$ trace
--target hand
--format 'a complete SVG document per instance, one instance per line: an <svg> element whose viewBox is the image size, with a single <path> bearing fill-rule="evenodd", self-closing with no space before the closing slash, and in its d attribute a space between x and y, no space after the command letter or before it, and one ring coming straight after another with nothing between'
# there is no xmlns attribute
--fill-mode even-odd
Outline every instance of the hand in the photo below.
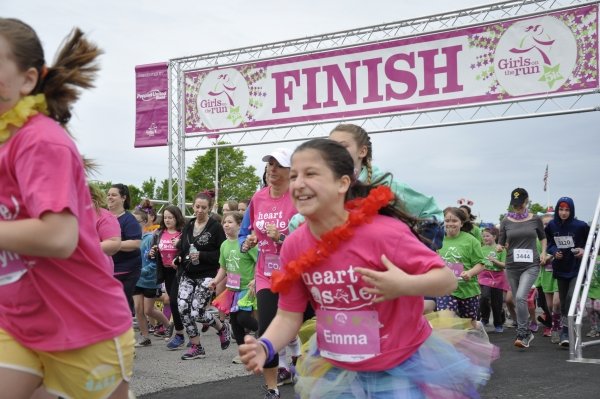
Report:
<svg viewBox="0 0 600 399"><path fill-rule="evenodd" d="M555 254L555 258L559 260L563 259L563 255L562 251L557 251Z"/></svg>
<svg viewBox="0 0 600 399"><path fill-rule="evenodd" d="M264 347L260 344L256 338L248 335L244 336L244 344L240 345L238 351L241 359L247 371L259 374L263 371L263 367L266 359L266 355Z"/></svg>
<svg viewBox="0 0 600 399"><path fill-rule="evenodd" d="M545 264L547 256L548 255L544 252L542 252L540 256L540 264Z"/></svg>
<svg viewBox="0 0 600 399"><path fill-rule="evenodd" d="M573 253L576 258L582 258L584 254L584 250L581 248L575 248L577 251Z"/></svg>
<svg viewBox="0 0 600 399"><path fill-rule="evenodd" d="M272 223L270 223L265 226L266 228L266 233L269 238L276 242L278 241L280 234L280 233L276 227L276 225Z"/></svg>
<svg viewBox="0 0 600 399"><path fill-rule="evenodd" d="M190 260L195 261L199 259L199 252L193 252L189 254Z"/></svg>
<svg viewBox="0 0 600 399"><path fill-rule="evenodd" d="M242 246L242 250L245 252L257 245L258 240L256 236L253 231L253 233L247 236Z"/></svg>
<svg viewBox="0 0 600 399"><path fill-rule="evenodd" d="M362 280L373 287L366 287L365 291L375 296L371 303L377 303L396 298L400 296L406 291L405 287L409 283L408 274L389 261L385 255L381 255L381 260L387 271L377 271L361 267L357 267L353 270L362 275Z"/></svg>
<svg viewBox="0 0 600 399"><path fill-rule="evenodd" d="M155 244L154 247L153 245L148 253L148 257L151 259L154 259L156 257L156 253L158 250L158 248Z"/></svg>
<svg viewBox="0 0 600 399"><path fill-rule="evenodd" d="M464 281L468 281L472 278L471 274L467 271L462 271L460 276Z"/></svg>
<svg viewBox="0 0 600 399"><path fill-rule="evenodd" d="M495 263L496 259L496 257L492 255L488 255L487 259L493 263Z"/></svg>
<svg viewBox="0 0 600 399"><path fill-rule="evenodd" d="M175 248L176 247L180 240L180 238L179 237L175 237L171 239L172 244Z"/></svg>
<svg viewBox="0 0 600 399"><path fill-rule="evenodd" d="M498 244L496 246L496 252L501 252L505 249L502 245Z"/></svg>
<svg viewBox="0 0 600 399"><path fill-rule="evenodd" d="M247 287L249 291L252 295L255 295L256 288L255 283L255 279L253 279L248 283Z"/></svg>
<svg viewBox="0 0 600 399"><path fill-rule="evenodd" d="M213 279L209 282L208 287L208 288L214 291L216 290L217 283L216 285L215 279Z"/></svg>

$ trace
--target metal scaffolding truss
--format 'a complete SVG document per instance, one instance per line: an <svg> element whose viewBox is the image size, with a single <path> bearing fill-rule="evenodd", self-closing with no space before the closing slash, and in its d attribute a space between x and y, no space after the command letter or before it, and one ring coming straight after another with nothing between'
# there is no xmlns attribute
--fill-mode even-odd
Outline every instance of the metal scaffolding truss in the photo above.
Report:
<svg viewBox="0 0 600 399"><path fill-rule="evenodd" d="M598 1L570 0L522 0L518 1L507 1L413 19L297 39L288 40L194 56L171 59L169 63L170 102L169 139L169 203L185 204L185 185L177 183L185 180L186 173L185 152L214 148L214 142L210 140L211 133L184 134L184 94L183 74L187 71L204 68L239 64L253 61L299 55L407 37L451 30L554 11L577 6L599 3ZM355 123L361 125L371 134L528 118L596 111L600 111L600 89L590 91L499 102L402 113L352 119ZM242 146L295 141L327 136L331 129L339 121L327 121L278 126L267 128L230 130L220 133L219 139L232 144L218 146ZM344 121L352 120L344 117Z"/></svg>

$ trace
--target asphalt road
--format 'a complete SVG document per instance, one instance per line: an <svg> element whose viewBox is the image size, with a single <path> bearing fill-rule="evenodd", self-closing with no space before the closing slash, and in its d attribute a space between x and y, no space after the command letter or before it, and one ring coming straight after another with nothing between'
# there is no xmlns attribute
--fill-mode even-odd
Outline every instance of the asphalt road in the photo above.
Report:
<svg viewBox="0 0 600 399"><path fill-rule="evenodd" d="M241 365L232 364L231 361L236 354L237 347L233 342L229 349L221 351L215 331L202 334L202 340L208 356L204 359L185 361L179 359L183 351L167 351L162 339L154 338L152 347L140 348L136 351L135 374L132 384L132 389L139 399L157 399L190 398L215 399L220 398L263 398L264 394L261 388L262 378L247 374ZM539 330L529 349L519 349L514 347L514 329L507 329L501 334L489 333L490 340L500 348L500 357L493 365L493 374L489 382L481 391L482 399L511 399L515 398L540 399L577 399L600 398L600 364L578 363L566 362L569 358L569 351L550 343L550 338L543 337ZM600 359L600 345L583 349L583 357ZM286 386L281 389L281 398L294 398L293 387Z"/></svg>

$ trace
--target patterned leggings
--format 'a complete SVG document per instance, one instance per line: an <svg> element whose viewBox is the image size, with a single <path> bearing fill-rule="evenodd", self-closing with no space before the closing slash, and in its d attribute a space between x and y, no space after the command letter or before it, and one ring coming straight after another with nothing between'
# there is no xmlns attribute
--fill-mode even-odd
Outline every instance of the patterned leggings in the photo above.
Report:
<svg viewBox="0 0 600 399"><path fill-rule="evenodd" d="M469 318L473 320L478 320L479 316L479 306L480 300L479 296L472 297L464 299L458 298L451 295L439 297L436 298L437 310L449 310L453 311L461 318Z"/></svg>
<svg viewBox="0 0 600 399"><path fill-rule="evenodd" d="M208 286L212 278L192 279L184 275L180 279L178 295L178 307L185 330L190 338L198 336L199 332L196 323L197 322L214 326L216 320L212 313L206 311L206 307L209 305L212 298L213 292Z"/></svg>
<svg viewBox="0 0 600 399"><path fill-rule="evenodd" d="M597 328L600 327L600 299L594 299L588 298L586 302L586 308L592 328L593 327Z"/></svg>

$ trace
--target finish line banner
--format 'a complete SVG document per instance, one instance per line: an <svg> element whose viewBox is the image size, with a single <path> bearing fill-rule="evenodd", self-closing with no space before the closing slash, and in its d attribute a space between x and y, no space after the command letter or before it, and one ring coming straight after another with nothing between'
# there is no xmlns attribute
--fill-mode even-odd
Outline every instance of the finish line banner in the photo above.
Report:
<svg viewBox="0 0 600 399"><path fill-rule="evenodd" d="M598 4L546 14L414 37L316 53L226 67L205 69L185 72L185 133L192 133L330 120L466 105L581 91L598 87Z"/></svg>
<svg viewBox="0 0 600 399"><path fill-rule="evenodd" d="M135 67L136 81L136 116L135 139L134 147L141 147L164 146L168 145L168 117L169 113L168 102L168 63L159 63L155 64L139 65Z"/></svg>

